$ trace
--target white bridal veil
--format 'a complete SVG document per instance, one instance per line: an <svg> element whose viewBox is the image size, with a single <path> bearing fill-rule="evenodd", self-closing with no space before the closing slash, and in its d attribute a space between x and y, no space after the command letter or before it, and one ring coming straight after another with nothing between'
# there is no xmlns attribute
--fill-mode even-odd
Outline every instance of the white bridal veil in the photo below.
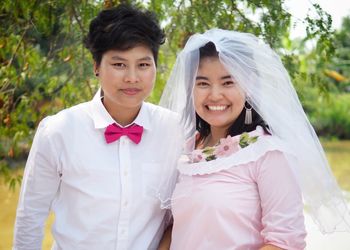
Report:
<svg viewBox="0 0 350 250"><path fill-rule="evenodd" d="M233 78L241 87L252 106L260 115L268 125L272 135L284 144L293 155L288 159L299 179L302 190L305 207L319 227L322 232L328 232L350 230L350 214L346 203L331 171L319 140L302 107L288 74L279 57L270 47L251 34L216 29L212 29L202 34L194 34L188 41L185 47L178 56L174 68L163 93L160 104L180 114L185 130L185 138L193 137L195 130L195 112L192 97L192 91L199 62L199 48L212 41L219 53L219 59Z"/></svg>

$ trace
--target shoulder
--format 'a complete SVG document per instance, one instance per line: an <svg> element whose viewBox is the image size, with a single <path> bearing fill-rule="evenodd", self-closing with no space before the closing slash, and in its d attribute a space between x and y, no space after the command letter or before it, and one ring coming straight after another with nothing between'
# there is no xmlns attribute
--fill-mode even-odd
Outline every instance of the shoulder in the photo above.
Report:
<svg viewBox="0 0 350 250"><path fill-rule="evenodd" d="M264 176L267 174L271 174L275 176L278 178L285 175L290 176L296 176L296 174L295 170L292 165L297 163L297 159L291 154L281 149L275 148L277 149L266 151L266 153L256 161L256 170L258 171L259 175L260 176Z"/></svg>
<svg viewBox="0 0 350 250"><path fill-rule="evenodd" d="M256 143L250 146L250 148L252 152L256 156L254 161L259 164L261 164L269 162L273 162L284 161L289 151L285 144L278 137L271 135L265 135L260 137Z"/></svg>
<svg viewBox="0 0 350 250"><path fill-rule="evenodd" d="M179 125L180 123L180 117L177 113L165 108L151 103L146 102L143 104L147 106L146 107L148 111L153 123L162 126L168 126L171 124L175 125Z"/></svg>
<svg viewBox="0 0 350 250"><path fill-rule="evenodd" d="M164 117L172 119L178 119L179 115L173 111L170 110L165 108L158 105L153 104L148 102L146 102L144 103L151 114L154 115L159 118Z"/></svg>
<svg viewBox="0 0 350 250"><path fill-rule="evenodd" d="M75 127L75 125L79 125L85 123L86 119L89 109L89 102L85 102L60 111L56 114L45 117L39 124L38 129L45 131L48 134L52 134L61 132L65 132L70 129Z"/></svg>
<svg viewBox="0 0 350 250"><path fill-rule="evenodd" d="M281 150L281 149L276 148L271 150L266 151L264 155L260 158L259 157L258 162L262 163L271 162L284 162L286 159L286 153Z"/></svg>
<svg viewBox="0 0 350 250"><path fill-rule="evenodd" d="M165 108L149 103L145 103L149 115L149 119L152 129L152 131L156 132L158 140L157 141L158 144L166 143L166 147L169 147L170 143L174 147L182 147L184 142L184 130L180 121L180 116L176 113Z"/></svg>
<svg viewBox="0 0 350 250"><path fill-rule="evenodd" d="M275 136L268 135L263 137L259 145L262 151L264 152L258 160L261 163L271 162L275 162L286 163L288 159L295 159L295 157L293 153L285 142L279 138Z"/></svg>

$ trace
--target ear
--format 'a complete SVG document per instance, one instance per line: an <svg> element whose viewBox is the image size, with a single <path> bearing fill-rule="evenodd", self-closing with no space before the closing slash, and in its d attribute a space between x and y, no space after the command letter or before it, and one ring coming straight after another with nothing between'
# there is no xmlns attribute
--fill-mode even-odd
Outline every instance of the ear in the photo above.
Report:
<svg viewBox="0 0 350 250"><path fill-rule="evenodd" d="M95 60L94 63L93 68L95 76L99 76L99 67L96 62Z"/></svg>

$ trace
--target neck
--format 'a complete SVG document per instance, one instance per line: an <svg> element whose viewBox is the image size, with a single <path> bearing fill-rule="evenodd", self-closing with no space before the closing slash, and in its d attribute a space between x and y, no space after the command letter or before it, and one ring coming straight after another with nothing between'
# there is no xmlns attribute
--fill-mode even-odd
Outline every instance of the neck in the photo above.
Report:
<svg viewBox="0 0 350 250"><path fill-rule="evenodd" d="M113 108L109 105L103 101L103 103L106 109L113 119L119 124L123 126L125 126L132 123L136 118L141 108L142 107L128 108L123 107L116 109L115 107Z"/></svg>
<svg viewBox="0 0 350 250"><path fill-rule="evenodd" d="M217 144L221 138L226 138L227 134L227 130L228 129L224 128L211 127L211 131L208 137L207 138L206 145L204 146L213 146Z"/></svg>

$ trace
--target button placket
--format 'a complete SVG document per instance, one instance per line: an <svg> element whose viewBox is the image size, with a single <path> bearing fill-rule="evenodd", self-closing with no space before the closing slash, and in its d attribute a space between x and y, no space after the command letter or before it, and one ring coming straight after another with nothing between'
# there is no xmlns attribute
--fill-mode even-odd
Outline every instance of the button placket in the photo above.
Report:
<svg viewBox="0 0 350 250"><path fill-rule="evenodd" d="M130 211L129 206L129 198L131 194L130 175L130 162L131 164L130 153L129 142L125 135L120 138L119 156L120 160L120 173L122 173L120 177L121 183L120 211L118 226L118 236L117 249L127 249L128 247L129 223L130 216L129 211Z"/></svg>

